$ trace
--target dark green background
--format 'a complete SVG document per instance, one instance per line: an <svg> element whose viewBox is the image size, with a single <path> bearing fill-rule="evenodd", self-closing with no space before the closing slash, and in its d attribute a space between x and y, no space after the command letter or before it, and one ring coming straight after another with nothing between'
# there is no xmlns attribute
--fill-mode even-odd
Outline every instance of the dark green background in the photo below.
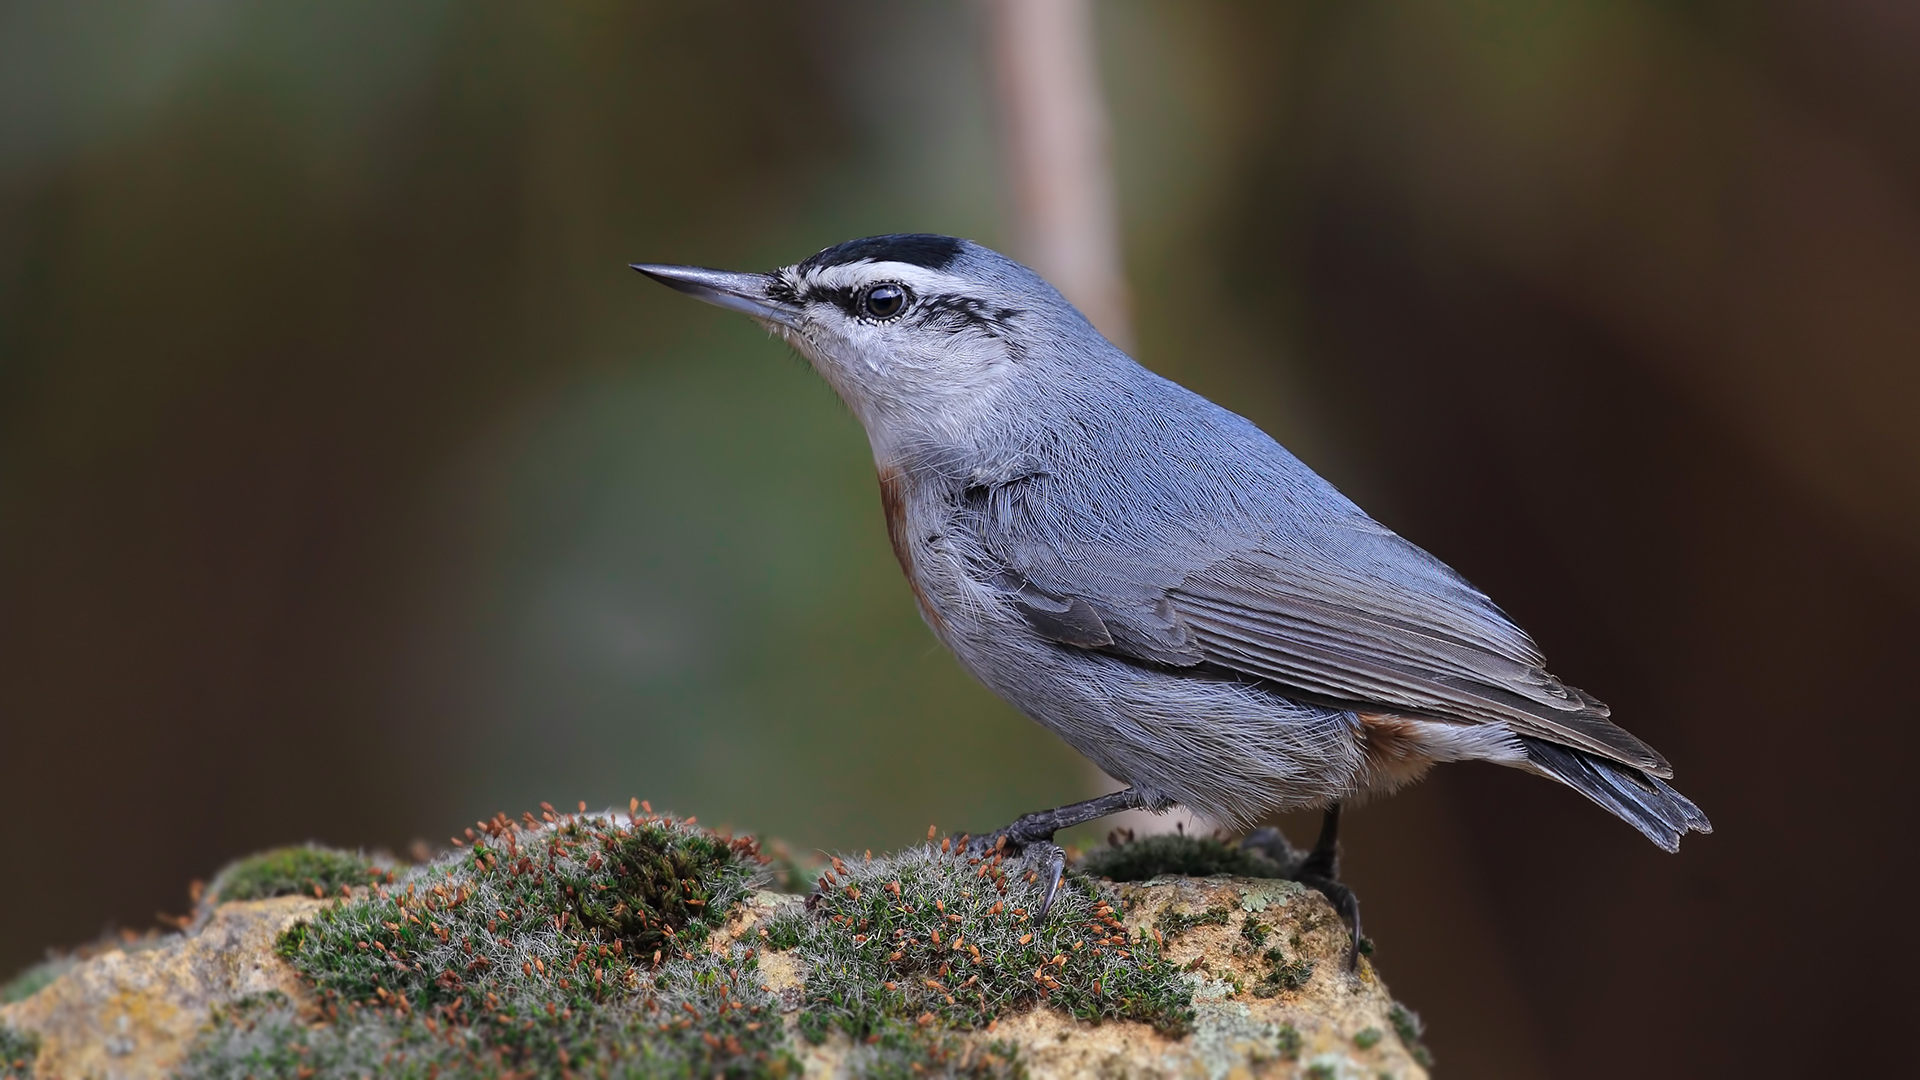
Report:
<svg viewBox="0 0 1920 1080"><path fill-rule="evenodd" d="M402 847L501 809L631 797L812 847L898 847L938 824L975 830L1089 791L1079 759L966 679L919 623L885 542L864 437L823 384L745 321L680 299L623 269L637 259L763 269L860 233L928 229L1006 243L978 11L967 4L164 2L0 6L0 805L12 827L0 880L0 968L184 905L186 884L240 853L291 840ZM1329 1L1302 3L1101 3L1099 20L1141 360L1258 421L1390 524L1462 569L1537 634L1560 672L1667 754L1720 831L1669 858L1567 792L1507 771L1461 766L1353 817L1348 857L1388 979L1430 1021L1444 1074L1460 1076L1774 1075L1862 1070L1904 1060L1898 975L1915 957L1906 909L1916 711L1907 688L1920 637L1920 196L1920 19L1892 3Z"/></svg>

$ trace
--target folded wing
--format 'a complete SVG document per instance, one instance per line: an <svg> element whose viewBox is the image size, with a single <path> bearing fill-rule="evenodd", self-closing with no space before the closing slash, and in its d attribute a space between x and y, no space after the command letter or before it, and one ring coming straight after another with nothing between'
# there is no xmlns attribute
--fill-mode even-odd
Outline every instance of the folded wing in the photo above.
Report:
<svg viewBox="0 0 1920 1080"><path fill-rule="evenodd" d="M1663 756L1609 721L1607 706L1547 673L1535 643L1478 590L1437 559L1370 519L1333 491L1308 513L1285 493L1264 503L1291 520L1262 520L1228 505L1179 514L1106 515L1095 504L1064 513L1055 495L1087 490L1041 475L976 495L978 526L1000 581L1037 631L1064 644L1103 651L1166 667L1209 665L1267 681L1284 694L1360 710L1398 712L1461 722L1504 724L1515 733L1587 751L1663 778L1672 774ZM1204 521L1204 529L1181 529L1186 520Z"/></svg>
<svg viewBox="0 0 1920 1080"><path fill-rule="evenodd" d="M1488 617L1499 615L1490 601L1455 576L1441 595L1426 587L1425 574L1363 580L1267 552L1242 552L1188 575L1167 592L1170 612L1187 626L1208 661L1263 678L1320 699L1473 723L1503 723L1515 732L1583 749L1662 777L1672 773L1661 755L1610 721L1607 706L1548 674L1531 642L1500 615L1500 634L1485 633ZM1401 540L1411 555L1432 558Z"/></svg>

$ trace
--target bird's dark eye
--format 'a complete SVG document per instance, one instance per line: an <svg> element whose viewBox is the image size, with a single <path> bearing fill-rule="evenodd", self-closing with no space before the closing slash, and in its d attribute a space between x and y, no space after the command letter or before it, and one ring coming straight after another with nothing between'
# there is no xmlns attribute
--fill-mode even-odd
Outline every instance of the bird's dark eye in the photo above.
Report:
<svg viewBox="0 0 1920 1080"><path fill-rule="evenodd" d="M869 287L863 295L862 305L866 314L877 319L887 319L899 314L905 307L907 296L906 290L900 284L884 283Z"/></svg>

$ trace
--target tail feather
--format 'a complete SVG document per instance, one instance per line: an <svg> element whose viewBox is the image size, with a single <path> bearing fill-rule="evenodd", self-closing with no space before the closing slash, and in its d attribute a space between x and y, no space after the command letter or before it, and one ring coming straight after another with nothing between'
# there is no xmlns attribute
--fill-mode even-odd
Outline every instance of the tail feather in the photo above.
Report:
<svg viewBox="0 0 1920 1080"><path fill-rule="evenodd" d="M1639 830L1646 837L1667 852L1677 852L1680 838L1688 832L1712 833L1712 825L1700 809L1661 778L1578 749L1520 735L1531 769L1564 783Z"/></svg>

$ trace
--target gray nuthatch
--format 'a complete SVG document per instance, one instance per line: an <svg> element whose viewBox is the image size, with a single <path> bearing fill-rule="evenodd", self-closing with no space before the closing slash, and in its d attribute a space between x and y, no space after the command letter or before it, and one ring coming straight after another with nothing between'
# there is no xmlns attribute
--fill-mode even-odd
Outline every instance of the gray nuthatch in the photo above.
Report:
<svg viewBox="0 0 1920 1080"><path fill-rule="evenodd" d="M976 678L1128 786L1127 790L1022 818L986 839L1049 849L1055 831L1125 809L1183 806L1219 823L1250 827L1285 809L1325 808L1325 828L1296 874L1326 892L1358 928L1357 904L1334 877L1339 804L1400 788L1440 761L1485 760L1520 768L1572 787L1670 852L1687 831L1711 832L1706 815L1665 781L1673 772L1663 756L1609 720L1608 706L1548 674L1534 642L1480 591L1436 558L1379 524L1250 422L1143 368L1106 340L1055 290L1026 267L965 239L905 233L849 241L764 275L652 264L633 268L685 294L747 314L798 349L862 422L874 453L890 540L926 622Z"/></svg>

